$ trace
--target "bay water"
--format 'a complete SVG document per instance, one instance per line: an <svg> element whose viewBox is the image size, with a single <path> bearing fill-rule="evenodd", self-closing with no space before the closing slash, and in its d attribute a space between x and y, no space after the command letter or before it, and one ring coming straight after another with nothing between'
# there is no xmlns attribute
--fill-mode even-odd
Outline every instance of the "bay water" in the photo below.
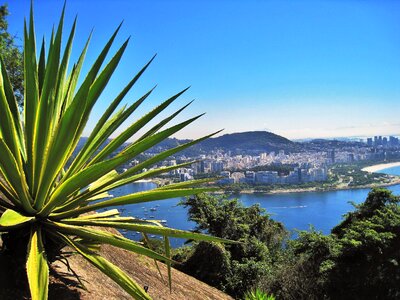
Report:
<svg viewBox="0 0 400 300"><path fill-rule="evenodd" d="M307 230L312 226L317 230L322 232L327 235L332 228L340 222L344 214L355 209L351 203L359 204L364 201L371 189L351 189L347 190L343 190L319 192L302 192L279 194L266 194L260 193L231 195L230 198L238 198L246 207L258 203L261 205L272 218L283 223L288 230L295 234L297 230ZM127 216L134 216L140 218L162 220L164 225L176 229L190 230L194 228L196 224L188 220L187 209L179 205L181 198L170 199L138 204L128 205L122 207L122 215ZM114 197L120 196L140 191L152 189L157 186L151 182L140 182L123 186L112 191ZM400 167L394 167L380 172L393 175L400 175ZM140 234L136 232L123 232L125 236L137 240L141 238ZM400 185L386 187L396 195L400 195ZM172 239L171 243L173 247L179 247L186 241L179 239ZM154 238L160 237L152 236Z"/></svg>

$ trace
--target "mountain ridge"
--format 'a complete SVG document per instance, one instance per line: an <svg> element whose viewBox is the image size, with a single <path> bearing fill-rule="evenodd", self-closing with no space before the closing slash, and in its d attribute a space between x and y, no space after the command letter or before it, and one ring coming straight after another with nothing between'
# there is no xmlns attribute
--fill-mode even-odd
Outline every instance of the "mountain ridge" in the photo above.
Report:
<svg viewBox="0 0 400 300"><path fill-rule="evenodd" d="M258 154L264 152L278 151L283 150L286 152L298 152L303 149L303 145L300 143L294 142L284 137L267 131L247 131L249 132L244 132L225 134L217 137L213 137L203 141L191 147L187 150L183 151L184 154L191 154L189 155L209 153L210 151L217 150L229 151L234 154ZM192 140L184 139L169 138L157 145L154 149L169 148L174 147Z"/></svg>

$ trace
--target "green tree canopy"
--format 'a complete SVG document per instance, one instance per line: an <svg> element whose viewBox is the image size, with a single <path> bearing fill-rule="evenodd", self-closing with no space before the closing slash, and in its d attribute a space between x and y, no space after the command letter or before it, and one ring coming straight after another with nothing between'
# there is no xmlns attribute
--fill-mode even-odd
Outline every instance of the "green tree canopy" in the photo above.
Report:
<svg viewBox="0 0 400 300"><path fill-rule="evenodd" d="M14 93L17 99L19 105L22 105L23 99L23 58L22 51L16 42L17 38L11 34L8 30L8 26L7 17L9 14L8 7L6 4L0 6L0 54L6 67L9 77L13 87Z"/></svg>
<svg viewBox="0 0 400 300"><path fill-rule="evenodd" d="M355 206L356 210L347 214L342 222L332 230L329 236L313 230L300 232L298 239L289 242L284 261L280 265L272 282L266 283L266 288L282 299L400 299L400 293L400 251L400 212L399 199L386 189L374 189L369 194L365 202Z"/></svg>
<svg viewBox="0 0 400 300"><path fill-rule="evenodd" d="M191 254L178 268L191 275L223 290L236 297L241 297L247 291L252 288L263 278L270 275L272 271L271 267L278 258L282 248L282 243L288 235L282 224L271 219L258 204L248 207L243 206L238 199L229 200L224 196L213 196L205 194L201 194L182 202L188 208L189 218L197 223L197 231L204 231L218 237L240 241L240 244L222 245L207 243L199 243L194 246Z"/></svg>

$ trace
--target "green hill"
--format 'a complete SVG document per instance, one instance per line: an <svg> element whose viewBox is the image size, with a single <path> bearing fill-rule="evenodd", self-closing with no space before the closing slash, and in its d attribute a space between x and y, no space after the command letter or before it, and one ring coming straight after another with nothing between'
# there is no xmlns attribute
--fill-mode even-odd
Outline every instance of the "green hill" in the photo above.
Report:
<svg viewBox="0 0 400 300"><path fill-rule="evenodd" d="M302 150L304 146L300 143L293 142L281 136L265 131L254 131L250 132L246 132L227 134L217 137L208 139L196 145L195 145L184 151L181 153L190 156L195 156L199 154L205 154L210 152L210 151L219 149L227 152L229 151L233 154L251 154L256 155L263 152L267 152L284 150L286 152L298 152ZM172 138L174 139L168 139L154 147L151 151L160 152L162 149L174 147L180 144L190 141L191 140L181 140Z"/></svg>
<svg viewBox="0 0 400 300"><path fill-rule="evenodd" d="M293 142L281 136L265 131L254 131L250 132L246 132L227 134L215 138L211 138L200 143L197 147L200 150L205 152L216 149L221 149L225 151L229 151L240 154L244 153L247 154L267 152L283 150L286 152L295 152L300 151L302 147L301 144Z"/></svg>

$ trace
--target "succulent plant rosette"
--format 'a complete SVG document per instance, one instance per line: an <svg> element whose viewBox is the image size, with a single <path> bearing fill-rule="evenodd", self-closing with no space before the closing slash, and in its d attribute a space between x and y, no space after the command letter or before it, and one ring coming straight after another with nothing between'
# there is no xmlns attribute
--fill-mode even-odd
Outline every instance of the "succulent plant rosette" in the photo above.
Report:
<svg viewBox="0 0 400 300"><path fill-rule="evenodd" d="M90 40L90 36L75 63L70 67L69 62L76 26L75 20L62 48L64 14L63 10L58 27L53 32L47 46L43 40L37 53L33 13L31 7L30 19L24 26L24 104L21 109L17 104L5 65L1 60L0 97L0 231L3 242L3 249L21 256L26 273L32 299L48 299L49 265L56 259L65 258L63 252L65 247L82 256L95 267L112 279L135 299L150 299L149 295L133 280L119 268L100 255L99 248L100 244L107 244L134 252L164 263L168 266L169 285L171 285L171 260L170 237L208 241L231 242L203 234L167 228L157 221L148 221L120 215L118 206L192 195L213 190L202 185L211 179L188 181L161 186L154 189L116 197L110 197L109 191L121 186L191 165L193 160L175 166L157 167L165 159L213 135L209 135L142 159L139 163L122 172L117 171L118 167L125 165L159 143L195 121L200 115L175 125L168 125L189 103L162 120L155 121L155 117L184 93L186 89L167 99L142 117L136 118L114 138L109 138L152 93L152 89L131 104L120 107L122 101L152 61L154 57L142 68L111 101L81 148L77 147L92 110L117 67L128 44L128 39L105 64L106 59L120 27L112 35L84 77L81 72ZM157 253L140 242L130 240L107 228L141 232L145 238L150 234L163 237L165 248L164 254Z"/></svg>

